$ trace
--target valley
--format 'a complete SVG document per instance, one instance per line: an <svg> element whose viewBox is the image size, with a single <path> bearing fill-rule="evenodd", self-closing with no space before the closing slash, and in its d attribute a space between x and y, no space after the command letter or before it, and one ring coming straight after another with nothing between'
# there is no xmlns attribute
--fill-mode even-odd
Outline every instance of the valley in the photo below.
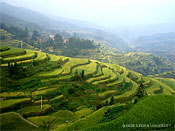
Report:
<svg viewBox="0 0 175 131"><path fill-rule="evenodd" d="M83 1L78 3L76 0L71 3L75 7L79 7L74 10L69 7L71 0L62 2L54 0L52 2L47 0L43 1L30 1L31 3L24 3L27 1L21 1L21 5L16 0L10 1L0 2L0 107L0 130L5 131L21 130L40 131L80 131L91 131L112 130L116 131L145 130L175 130L175 61L175 57L174 53L175 45L175 34L170 27L171 23L145 24L141 20L147 21L152 13L150 13L147 19L140 18L147 15L139 14L138 8L127 9L125 4L129 6L137 5L138 1L130 5L127 0L122 4L109 0L109 2L100 1L100 7L97 0L87 2ZM98 20L97 24L89 21L63 17L66 8L72 16L83 12L82 16L89 18L96 14L93 20ZM120 8L118 4L130 12L125 14ZM129 20L130 17L137 20L136 25ZM107 26L101 26L106 23L110 24ZM143 5L146 7L146 3L139 7L143 8ZM88 7L88 12L83 8ZM82 7L83 2L87 5ZM123 20L120 21L120 14ZM149 3L149 9L152 8ZM138 24L139 20L142 23Z"/></svg>

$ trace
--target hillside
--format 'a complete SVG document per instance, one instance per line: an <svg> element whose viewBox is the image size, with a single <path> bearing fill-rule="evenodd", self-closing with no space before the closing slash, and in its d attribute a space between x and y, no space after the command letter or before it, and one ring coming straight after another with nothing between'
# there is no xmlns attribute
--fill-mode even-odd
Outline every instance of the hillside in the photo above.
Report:
<svg viewBox="0 0 175 131"><path fill-rule="evenodd" d="M131 109L128 112L114 120L113 121L98 125L94 127L87 129L88 130L156 130L154 129L161 130L159 129L169 130L167 129L173 130L174 128L174 123L175 119L174 112L175 114L174 107L175 97L173 96L159 95L155 95L157 96L153 96L147 97L140 101ZM158 124L160 123L167 123L165 124Z"/></svg>
<svg viewBox="0 0 175 131"><path fill-rule="evenodd" d="M139 38L135 40L134 44L136 47L134 48L138 51L146 52L150 52L156 55L163 57L165 57L172 61L175 61L175 51L174 53L175 47L175 34L174 32L171 32L167 33L163 33L151 35L139 37Z"/></svg>
<svg viewBox="0 0 175 131"><path fill-rule="evenodd" d="M170 52L175 50L175 38L174 40L175 36L175 33L173 32L169 33L155 34L153 35L145 36L138 38L135 42L136 48L139 48L143 50L158 51L170 51Z"/></svg>
<svg viewBox="0 0 175 131"><path fill-rule="evenodd" d="M42 37L39 40L35 41L32 40L32 36L28 36L25 38L21 39L21 35L19 35L19 31L17 30L18 33L11 34L3 29L1 29L0 32L3 39L4 40L0 40L0 45L15 47L21 47L27 49L37 50L41 50L47 53L61 55L69 57L80 58L91 59L101 61L101 62L117 64L121 66L123 66L129 69L140 73L146 76L147 75L152 75L160 73L162 73L170 71L174 71L175 64L171 61L169 59L157 56L154 55L150 53L136 52L132 52L124 53L119 50L107 46L107 45L88 40L72 37L66 40L66 42L63 42L63 37L62 40L61 38L59 44L57 41L49 39L46 35L46 40L41 43L40 40ZM25 30L20 29L22 35ZM11 28L6 26L3 28L9 28L8 30L12 29ZM16 40L17 38L21 40ZM57 36L61 37L60 35Z"/></svg>
<svg viewBox="0 0 175 131"><path fill-rule="evenodd" d="M2 15L1 22L8 24L8 26L12 25L16 25L21 28L23 28L27 27L33 29L33 27L37 27L34 29L42 30L40 31L46 33L50 33L53 35L58 32L62 34L65 38L75 35L81 38L93 40L100 42L102 42L115 48L122 50L127 51L131 49L128 45L128 43L123 40L123 39L116 35L107 31L102 30L104 29L99 29L98 26L94 28L94 25L90 26L92 24L88 24L88 26L83 25L85 26L82 27L83 23L86 23L79 21L77 25L74 20L60 19L57 18L56 20L46 16L41 13L27 9L26 8L13 6L6 3L0 2L1 11L0 16ZM12 21L12 22L9 21L13 20Z"/></svg>
<svg viewBox="0 0 175 131"><path fill-rule="evenodd" d="M137 99L139 100L146 95L150 96L158 94L165 94L170 96L175 94L175 90L172 85L165 84L155 78L145 77L138 73L132 71L121 66L112 64L104 63L94 60L74 58L48 54L39 51L25 50L17 48L3 46L5 47L1 47L0 57L1 63L1 71L0 69L1 77L1 91L0 95L1 99L0 103L1 105L1 115L2 115L8 112L17 112L19 115L43 129L56 129L69 128L80 122L84 125L84 121L89 123L89 126L96 126L93 124L99 124L104 119L104 114L108 109L112 109L117 106L124 106L126 110L130 109L130 104L137 103ZM8 114L9 122L14 123L13 119ZM83 129L88 127L82 126ZM7 127L3 128L7 130Z"/></svg>

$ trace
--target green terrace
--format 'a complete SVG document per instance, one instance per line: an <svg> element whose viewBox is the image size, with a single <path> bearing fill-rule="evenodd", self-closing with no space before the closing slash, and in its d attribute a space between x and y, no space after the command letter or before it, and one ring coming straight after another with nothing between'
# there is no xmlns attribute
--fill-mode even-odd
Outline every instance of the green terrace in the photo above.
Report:
<svg viewBox="0 0 175 131"><path fill-rule="evenodd" d="M121 66L113 64L104 63L94 60L67 57L63 56L58 56L38 51L26 50L7 46L5 47L1 47L0 55L1 67L0 73L1 83L0 90L1 88L0 96L1 114L2 118L6 118L8 122L6 123L15 123L14 119L22 122L12 126L17 126L21 127L21 123L25 124L27 129L46 129L46 127L52 130L74 130L81 129L83 130L87 128L94 129L110 129L109 125L113 126L113 122L118 123L118 119L125 120L125 115L130 115L133 117L132 112L137 112L136 106L140 106L142 107L147 106L149 99L149 97L153 97L153 99L158 100L153 96L161 95L162 101L169 101L162 95L167 95L167 97L174 97L175 92L174 83L175 81L171 79L157 78L158 77L153 78L147 77ZM131 112L124 114L126 112L118 112L115 118L108 118L110 110L115 112L114 108L119 110L123 107ZM140 94L148 98L138 98L140 102L143 99L143 102L147 105L142 105L141 102L137 103L136 99ZM103 125L104 119L117 119L110 123ZM0 124L3 130L9 129L6 124L4 122ZM136 103L133 110L129 107L135 103ZM143 115L139 109L139 115ZM134 119L134 123L140 120ZM117 118L118 115L122 115L122 117ZM147 112L147 109L143 110ZM150 101L154 104L154 102ZM165 114L165 116L169 116Z"/></svg>

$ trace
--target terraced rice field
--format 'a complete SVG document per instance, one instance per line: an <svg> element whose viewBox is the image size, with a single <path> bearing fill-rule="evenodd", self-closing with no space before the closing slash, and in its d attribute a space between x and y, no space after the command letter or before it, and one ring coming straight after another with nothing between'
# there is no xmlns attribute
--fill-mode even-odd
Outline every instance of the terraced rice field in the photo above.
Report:
<svg viewBox="0 0 175 131"><path fill-rule="evenodd" d="M136 82L132 81L131 80L132 85L132 89L126 92L121 95L118 96L114 96L115 101L116 100L124 98L128 98L135 95L137 92L138 86Z"/></svg>
<svg viewBox="0 0 175 131"><path fill-rule="evenodd" d="M111 70L108 70L108 75L107 72L104 71L104 75L106 75L110 76L110 78L105 80L101 80L97 82L97 81L92 84L96 84L107 83L111 83L109 82L116 80L117 77L116 76Z"/></svg>
<svg viewBox="0 0 175 131"><path fill-rule="evenodd" d="M52 77L59 76L63 71L63 69L61 68L57 68L59 69L55 69L49 72L45 72L38 75L38 76L43 77Z"/></svg>
<svg viewBox="0 0 175 131"><path fill-rule="evenodd" d="M89 61L86 59L79 59L73 58L69 58L69 61L65 63L62 67L63 71L64 70L62 74L62 75L66 75L71 73L71 69L76 66L88 63Z"/></svg>
<svg viewBox="0 0 175 131"><path fill-rule="evenodd" d="M30 106L22 108L19 110L17 112L24 115L33 114L39 114L43 112L45 112L51 108L51 106L47 104L45 104L42 106L42 110L41 107L41 105L35 106Z"/></svg>
<svg viewBox="0 0 175 131"><path fill-rule="evenodd" d="M4 58L3 61L5 63L9 62L13 62L16 61L16 62L25 60L29 59L33 59L38 55L34 52L29 50L26 50L26 54L21 56L11 57Z"/></svg>
<svg viewBox="0 0 175 131"><path fill-rule="evenodd" d="M86 76L90 74L94 74L97 70L97 63L94 62L90 62L89 64L78 66L72 69L72 72L75 73L76 69L80 74L83 69L85 73L85 77Z"/></svg>
<svg viewBox="0 0 175 131"><path fill-rule="evenodd" d="M47 89L39 90L32 92L32 94L33 96L40 95L44 94L50 91L54 91L58 89L56 88L49 88Z"/></svg>
<svg viewBox="0 0 175 131"><path fill-rule="evenodd" d="M119 84L123 82L123 78L117 71L116 75L118 79L115 81L108 84L106 85L109 86L114 86Z"/></svg>
<svg viewBox="0 0 175 131"><path fill-rule="evenodd" d="M72 58L61 56L57 56L37 51L24 50L12 48L0 52L1 62L4 62L0 66L7 66L7 60L11 62L17 61L17 65L22 63L26 63L23 67L35 67L38 72L32 76L31 76L16 80L11 78L7 79L9 86L4 85L1 87L2 91L0 94L0 101L2 113L9 111L14 111L18 113L14 116L22 116L26 118L27 123L33 122L36 128L43 126L43 123L51 123L51 129L56 130L82 129L99 124L104 117L106 111L114 106L104 106L96 111L98 103L105 103L106 100L110 101L112 95L114 96L115 102L118 103L122 102L124 103L133 100L139 88L141 82L143 81L144 88L148 95L164 94L171 95L175 93L173 82L168 81L163 81L153 78L145 77L138 73L136 73L118 65L108 64L93 60ZM79 76L83 69L85 72L85 79L75 80L71 79L75 74L77 69ZM32 65L33 60L38 64ZM42 95L42 101L40 100ZM40 107L42 102L42 108ZM9 67L2 67L7 68Z"/></svg>

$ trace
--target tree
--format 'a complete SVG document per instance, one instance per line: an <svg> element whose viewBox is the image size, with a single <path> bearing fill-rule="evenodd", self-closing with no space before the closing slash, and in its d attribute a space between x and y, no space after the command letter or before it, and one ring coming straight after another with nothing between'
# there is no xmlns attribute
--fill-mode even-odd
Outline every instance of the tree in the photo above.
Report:
<svg viewBox="0 0 175 131"><path fill-rule="evenodd" d="M17 68L17 62L15 60L14 65L14 70L18 69Z"/></svg>
<svg viewBox="0 0 175 131"><path fill-rule="evenodd" d="M114 96L112 96L109 103L111 105L115 104L114 103Z"/></svg>
<svg viewBox="0 0 175 131"><path fill-rule="evenodd" d="M31 40L36 41L37 41L40 36L39 32L37 30L33 30L33 32Z"/></svg>
<svg viewBox="0 0 175 131"><path fill-rule="evenodd" d="M55 43L59 45L61 47L62 47L63 41L63 39L61 35L57 33L54 37L55 41Z"/></svg>
<svg viewBox="0 0 175 131"><path fill-rule="evenodd" d="M109 104L108 100L106 100L105 103L106 106L110 105Z"/></svg>
<svg viewBox="0 0 175 131"><path fill-rule="evenodd" d="M24 36L26 39L29 35L29 32L27 26L24 30Z"/></svg>
<svg viewBox="0 0 175 131"><path fill-rule="evenodd" d="M10 69L10 62L8 62L8 69Z"/></svg>
<svg viewBox="0 0 175 131"><path fill-rule="evenodd" d="M82 79L84 79L84 71L83 69L81 75Z"/></svg>
<svg viewBox="0 0 175 131"><path fill-rule="evenodd" d="M77 70L76 70L74 75L73 80L78 81L79 79L79 75Z"/></svg>
<svg viewBox="0 0 175 131"><path fill-rule="evenodd" d="M143 83L141 83L138 89L138 93L137 91L136 97L140 98L144 96L144 87Z"/></svg>

